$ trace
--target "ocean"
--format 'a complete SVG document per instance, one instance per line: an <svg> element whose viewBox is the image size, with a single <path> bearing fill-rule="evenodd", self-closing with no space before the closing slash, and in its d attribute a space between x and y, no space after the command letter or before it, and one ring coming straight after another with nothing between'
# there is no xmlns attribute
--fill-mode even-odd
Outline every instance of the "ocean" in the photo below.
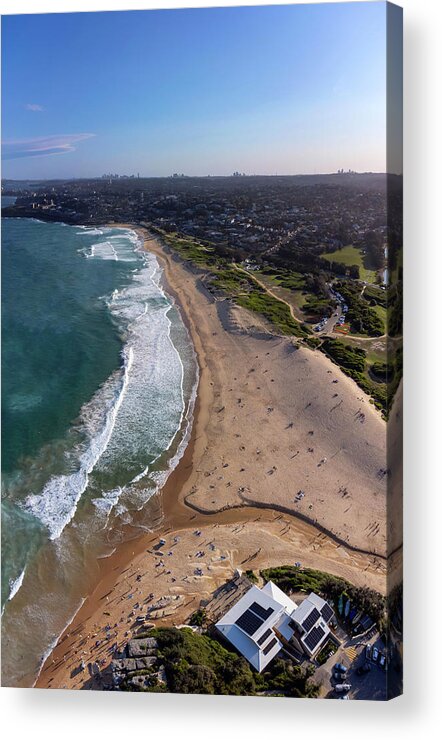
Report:
<svg viewBox="0 0 442 740"><path fill-rule="evenodd" d="M27 219L2 219L2 305L3 327L2 350L2 659L2 685L31 685L46 655L80 605L97 572L97 560L112 553L119 541L152 526L148 504L183 452L190 431L198 368L190 339L177 306L163 288L162 272L155 256L143 250L138 235L130 229L107 227L91 228Z"/></svg>

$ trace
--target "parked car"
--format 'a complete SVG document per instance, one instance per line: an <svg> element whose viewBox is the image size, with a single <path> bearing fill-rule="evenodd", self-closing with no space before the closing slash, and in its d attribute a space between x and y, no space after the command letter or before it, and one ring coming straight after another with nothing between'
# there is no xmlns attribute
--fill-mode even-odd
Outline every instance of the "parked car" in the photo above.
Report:
<svg viewBox="0 0 442 740"><path fill-rule="evenodd" d="M381 653L379 657L379 666L385 670L386 668L386 657L385 655Z"/></svg>
<svg viewBox="0 0 442 740"><path fill-rule="evenodd" d="M362 676L371 671L371 667L370 663L366 662L364 664L358 667L356 671L357 675Z"/></svg>
<svg viewBox="0 0 442 740"><path fill-rule="evenodd" d="M339 695L338 699L343 700L349 700L349 698L348 694L345 694L340 696Z"/></svg>
<svg viewBox="0 0 442 740"><path fill-rule="evenodd" d="M346 683L341 683L343 684L337 684L335 687L335 691L338 693L348 693L351 689L351 685Z"/></svg>
<svg viewBox="0 0 442 740"><path fill-rule="evenodd" d="M377 662L379 657L379 650L375 647L374 646L372 653L372 658L373 662Z"/></svg>
<svg viewBox="0 0 442 740"><path fill-rule="evenodd" d="M365 650L367 660L370 660L371 658L372 650L372 646L369 644L367 644Z"/></svg>
<svg viewBox="0 0 442 740"><path fill-rule="evenodd" d="M347 668L341 663L336 663L334 666L334 670L339 672L341 673L345 673L347 672Z"/></svg>

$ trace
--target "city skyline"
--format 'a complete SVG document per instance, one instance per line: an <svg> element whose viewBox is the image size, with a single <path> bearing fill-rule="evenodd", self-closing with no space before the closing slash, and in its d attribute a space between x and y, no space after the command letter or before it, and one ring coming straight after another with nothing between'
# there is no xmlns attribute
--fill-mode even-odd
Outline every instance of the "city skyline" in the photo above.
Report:
<svg viewBox="0 0 442 740"><path fill-rule="evenodd" d="M348 170L382 172L386 170L386 6L385 2L282 6L4 16L2 26L3 178L44 178L91 177L113 172L159 177L177 172L189 175L229 175L236 170L250 174L313 174Z"/></svg>

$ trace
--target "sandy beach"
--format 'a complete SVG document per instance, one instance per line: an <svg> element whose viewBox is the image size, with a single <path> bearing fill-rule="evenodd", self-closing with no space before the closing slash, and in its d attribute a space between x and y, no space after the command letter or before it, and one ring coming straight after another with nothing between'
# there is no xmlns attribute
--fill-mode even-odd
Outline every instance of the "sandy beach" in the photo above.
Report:
<svg viewBox="0 0 442 740"><path fill-rule="evenodd" d="M265 321L224 299L215 300L204 286L204 279L141 228L147 249L156 254L164 270L165 290L176 299L192 338L201 370L191 438L182 458L153 505L162 507L162 520L156 531L120 546L112 556L100 562L100 579L47 660L37 682L37 687L104 688L79 665L99 661L106 685L106 668L115 649L127 641L141 608L152 607L149 618L156 624L181 624L222 583L234 574L235 569L255 569L297 562L344 577L355 584L386 592L387 530L386 424L360 388L321 353L297 345L291 338L274 336ZM158 549L160 537L166 542Z"/></svg>

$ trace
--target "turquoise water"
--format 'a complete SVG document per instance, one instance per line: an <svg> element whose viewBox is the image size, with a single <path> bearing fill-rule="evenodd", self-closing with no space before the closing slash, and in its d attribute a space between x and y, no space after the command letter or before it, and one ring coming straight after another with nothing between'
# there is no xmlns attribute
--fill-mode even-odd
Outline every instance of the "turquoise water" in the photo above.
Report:
<svg viewBox="0 0 442 740"><path fill-rule="evenodd" d="M157 258L141 250L137 235L128 229L76 227L24 219L4 219L2 234L2 310L3 314L2 393L2 536L3 684L20 686L34 676L43 656L80 603L80 593L98 557L108 554L112 545L120 540L134 512L142 510L179 456L189 432L196 366L191 344L178 310L163 291ZM20 649L27 659L19 666L13 656Z"/></svg>

